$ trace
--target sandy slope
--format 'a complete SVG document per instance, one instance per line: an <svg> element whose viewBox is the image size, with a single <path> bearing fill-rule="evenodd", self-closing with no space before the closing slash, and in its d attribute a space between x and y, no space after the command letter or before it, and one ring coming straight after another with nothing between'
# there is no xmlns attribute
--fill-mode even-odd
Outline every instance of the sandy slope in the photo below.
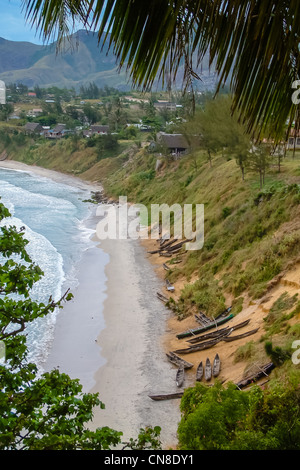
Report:
<svg viewBox="0 0 300 470"><path fill-rule="evenodd" d="M269 283L269 288L267 294L262 298L254 302L245 299L243 309L236 317L225 324L230 327L249 319L249 324L233 333L232 336L245 333L245 332L259 328L255 334L232 342L227 343L223 341L219 343L207 350L181 355L183 359L194 364L194 367L187 372L184 387L193 386L195 382L195 377L197 365L202 361L204 365L207 357L210 357L211 363L218 352L221 360L221 372L218 378L226 383L228 381L238 382L243 376L257 372L260 365L263 365L259 361L255 363L249 369L249 364L245 362L235 362L235 352L241 346L251 341L257 342L264 334L264 319L267 315L274 302L285 292L292 296L300 293L300 261L295 264L291 264L288 270ZM190 346L186 339L177 339L176 335L199 326L193 315L179 322L173 314L168 322L168 329L163 341L165 352L174 351L178 349L184 349ZM164 280L166 272L162 266L167 260L157 254L148 254L148 258L153 265L158 276ZM164 285L161 293L168 297L172 296L175 300L180 296L180 292L186 281L184 278L174 283L175 291L170 295ZM157 242L154 240L143 240L144 249L148 252L153 251L157 248ZM227 301L229 307L232 299L228 298ZM299 321L299 317L292 319L293 322ZM265 356L267 363L270 360ZM263 351L263 344L261 348Z"/></svg>

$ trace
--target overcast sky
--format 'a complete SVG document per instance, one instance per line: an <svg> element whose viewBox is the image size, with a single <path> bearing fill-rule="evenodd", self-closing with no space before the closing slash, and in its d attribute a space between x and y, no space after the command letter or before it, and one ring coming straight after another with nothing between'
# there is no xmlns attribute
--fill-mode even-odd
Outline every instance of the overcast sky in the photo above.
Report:
<svg viewBox="0 0 300 470"><path fill-rule="evenodd" d="M0 0L0 37L10 40L15 41L28 41L37 44L43 44L43 41L40 39L39 34L36 33L35 29L30 27L30 25L26 23L24 16L24 11L22 14L22 4L21 0Z"/></svg>

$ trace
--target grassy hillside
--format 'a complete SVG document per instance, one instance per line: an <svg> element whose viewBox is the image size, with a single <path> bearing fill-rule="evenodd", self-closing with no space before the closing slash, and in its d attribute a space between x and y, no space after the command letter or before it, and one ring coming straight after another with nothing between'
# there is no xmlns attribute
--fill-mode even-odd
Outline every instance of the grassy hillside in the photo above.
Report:
<svg viewBox="0 0 300 470"><path fill-rule="evenodd" d="M188 279L196 275L199 279L192 285L188 284L182 293L178 306L178 312L184 316L189 312L190 307L195 306L214 316L224 310L225 299L229 296L235 299L247 293L252 298L259 298L266 290L269 282L282 271L293 258L297 257L300 232L300 226L296 223L299 212L300 191L297 184L299 172L299 162L287 159L280 174L274 169L269 172L263 190L259 190L258 177L253 174L248 174L244 182L234 159L225 160L221 155L214 159L212 169L207 163L206 156L199 152L194 156L185 157L178 162L165 162L163 168L158 172L154 172L156 157L142 150L126 165L103 181L105 189L111 196L126 195L132 201L148 205L152 203L166 203L170 205L176 203L196 203L205 205L205 242L203 250L184 254L184 263L176 266L169 275L171 282L183 275ZM286 230L287 224L293 224L292 230Z"/></svg>

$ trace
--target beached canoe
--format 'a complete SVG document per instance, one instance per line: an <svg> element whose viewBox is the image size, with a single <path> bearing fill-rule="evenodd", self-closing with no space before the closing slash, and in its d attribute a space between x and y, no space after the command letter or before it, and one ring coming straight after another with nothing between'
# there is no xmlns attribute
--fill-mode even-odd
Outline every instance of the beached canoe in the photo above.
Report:
<svg viewBox="0 0 300 470"><path fill-rule="evenodd" d="M202 380L204 371L203 365L202 361L201 361L198 366L197 368L196 375L196 381L199 382Z"/></svg>
<svg viewBox="0 0 300 470"><path fill-rule="evenodd" d="M219 336L227 331L229 331L229 327L225 327L225 328L214 331L200 336L196 336L189 340L186 341L190 344L196 344L204 341L207 340L215 338Z"/></svg>
<svg viewBox="0 0 300 470"><path fill-rule="evenodd" d="M167 394L149 395L149 399L150 398L155 401L162 401L166 400L179 399L183 397L184 391L182 391L180 392Z"/></svg>
<svg viewBox="0 0 300 470"><path fill-rule="evenodd" d="M210 360L209 358L206 359L205 370L205 377L206 381L210 381L212 376L212 370Z"/></svg>
<svg viewBox="0 0 300 470"><path fill-rule="evenodd" d="M186 369L190 369L195 365L184 360L178 356L173 352L170 352L166 354L166 355L170 362L178 367L182 366Z"/></svg>
<svg viewBox="0 0 300 470"><path fill-rule="evenodd" d="M233 318L233 314L231 314L226 317L222 318L217 321L212 322L206 326L188 330L184 332L177 335L175 336L179 339L180 339L193 336L199 334L208 330L214 328L227 322Z"/></svg>
<svg viewBox="0 0 300 470"><path fill-rule="evenodd" d="M212 373L214 378L218 376L220 372L221 362L218 354L217 353L214 359Z"/></svg>
<svg viewBox="0 0 300 470"><path fill-rule="evenodd" d="M200 314L195 314L195 318L197 322L201 324L203 326L205 326L211 323L211 319L206 316L206 315L201 312L198 313Z"/></svg>
<svg viewBox="0 0 300 470"><path fill-rule="evenodd" d="M209 339L217 337L221 334L226 332L229 331L229 327L228 326L226 327L209 333L203 334L205 335L196 336L189 340L186 341L191 344L195 344L203 341ZM230 329L232 329L232 331L234 331L248 325L250 321L250 319L236 325L233 325Z"/></svg>
<svg viewBox="0 0 300 470"><path fill-rule="evenodd" d="M174 351L175 353L180 354L188 354L196 352L205 350L211 348L222 340L223 336L221 336L209 341L191 346L191 347Z"/></svg>
<svg viewBox="0 0 300 470"><path fill-rule="evenodd" d="M176 383L177 387L181 387L183 385L185 376L185 371L183 366L180 366L178 370L177 369L176 378Z"/></svg>
<svg viewBox="0 0 300 470"><path fill-rule="evenodd" d="M221 341L226 337L231 334L232 330L233 329L226 329L228 330L222 332L218 336L213 339L201 343L197 343L187 348L174 351L175 353L180 354L187 354L208 349L212 347Z"/></svg>
<svg viewBox="0 0 300 470"><path fill-rule="evenodd" d="M262 366L261 367L257 366L257 372L240 380L240 381L236 383L236 385L238 389L242 389L249 385L250 385L256 382L262 378L268 376L275 367L274 363L270 362Z"/></svg>
<svg viewBox="0 0 300 470"><path fill-rule="evenodd" d="M229 342L233 341L250 336L256 333L259 329L259 328L252 330L239 335L238 335L231 337L230 336L222 338L225 340L223 341Z"/></svg>
<svg viewBox="0 0 300 470"><path fill-rule="evenodd" d="M166 303L170 300L162 294L158 292L157 291L157 296L162 302Z"/></svg>

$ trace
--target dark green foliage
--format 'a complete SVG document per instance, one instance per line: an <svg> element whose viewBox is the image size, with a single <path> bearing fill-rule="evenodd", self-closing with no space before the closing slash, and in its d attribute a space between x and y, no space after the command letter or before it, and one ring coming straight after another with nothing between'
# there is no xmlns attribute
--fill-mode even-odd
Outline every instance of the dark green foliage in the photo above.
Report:
<svg viewBox="0 0 300 470"><path fill-rule="evenodd" d="M274 349L271 341L267 341L265 344L265 350L269 357L270 356L271 360L276 366L280 366L291 357L291 354L282 348L278 346L277 345Z"/></svg>
<svg viewBox="0 0 300 470"><path fill-rule="evenodd" d="M181 401L182 418L178 428L179 448L185 450L300 450L300 394L297 383L294 387L291 383L278 383L264 391L256 385L250 391L239 391L233 383L225 387L218 384L210 388L200 384L195 387L186 390Z"/></svg>

